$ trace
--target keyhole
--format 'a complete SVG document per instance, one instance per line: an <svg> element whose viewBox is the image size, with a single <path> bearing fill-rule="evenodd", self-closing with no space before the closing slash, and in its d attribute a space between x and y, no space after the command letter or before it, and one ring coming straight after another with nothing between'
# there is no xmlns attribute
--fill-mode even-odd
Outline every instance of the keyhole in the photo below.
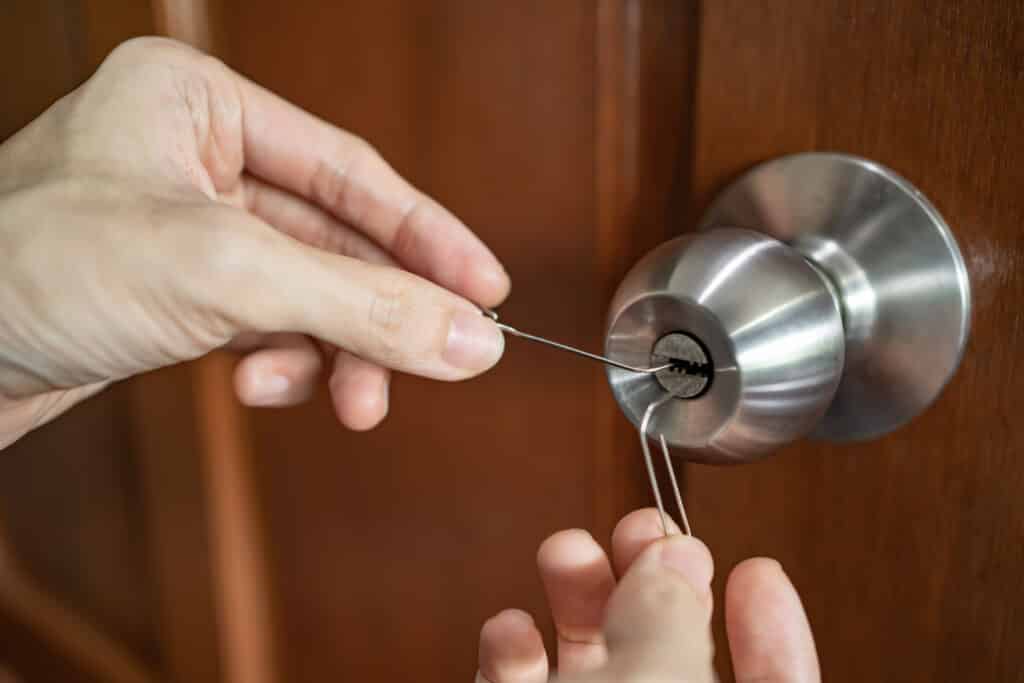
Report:
<svg viewBox="0 0 1024 683"><path fill-rule="evenodd" d="M652 365L662 365L666 363L672 363L671 367L654 374L657 380L666 391L680 399L692 399L701 396L710 387L713 377L713 366L709 355L702 344L695 337L683 332L673 332L660 337L652 349L651 360Z"/></svg>

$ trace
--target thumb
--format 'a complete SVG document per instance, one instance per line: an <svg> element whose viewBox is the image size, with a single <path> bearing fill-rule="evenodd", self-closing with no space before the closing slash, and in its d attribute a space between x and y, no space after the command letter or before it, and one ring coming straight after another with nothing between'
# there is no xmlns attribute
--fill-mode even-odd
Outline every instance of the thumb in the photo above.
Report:
<svg viewBox="0 0 1024 683"><path fill-rule="evenodd" d="M713 574L713 562L709 551L701 541L689 536L674 535L650 545L635 562L621 581L610 599L606 615L605 635L609 652L609 664L604 675L609 680L661 680L714 681L713 658L714 649L710 630L711 600L710 582Z"/></svg>
<svg viewBox="0 0 1024 683"><path fill-rule="evenodd" d="M232 209L224 209L230 229L216 228L204 240L203 251L217 255L200 259L210 268L199 277L201 306L213 311L232 328L230 333L287 331L307 334L339 346L364 359L405 372L436 379L455 380L471 377L495 365L504 350L504 339L497 326L468 301L420 277L394 267L373 264L311 247L280 233L246 213Z"/></svg>

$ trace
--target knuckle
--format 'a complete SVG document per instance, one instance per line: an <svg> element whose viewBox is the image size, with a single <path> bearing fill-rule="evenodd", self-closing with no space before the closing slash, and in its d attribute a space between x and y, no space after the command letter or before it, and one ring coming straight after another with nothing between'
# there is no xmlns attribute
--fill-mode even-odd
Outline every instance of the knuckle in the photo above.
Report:
<svg viewBox="0 0 1024 683"><path fill-rule="evenodd" d="M223 61L186 44L169 38L148 36L129 39L117 46L103 62L112 69L135 74L137 78L145 80L155 78L157 74L173 74L176 80L186 81L184 85L199 90L205 90L214 85L217 91L232 92L233 72Z"/></svg>
<svg viewBox="0 0 1024 683"><path fill-rule="evenodd" d="M223 75L230 72L230 68L219 58L207 53L198 53L196 56L196 63L197 67L212 74Z"/></svg>
<svg viewBox="0 0 1024 683"><path fill-rule="evenodd" d="M326 155L317 162L308 182L308 194L323 206L329 207L349 222L356 224L360 223L370 202L368 191L360 186L359 179L365 168L380 160L380 156L372 145L358 136L349 136L334 153Z"/></svg>
<svg viewBox="0 0 1024 683"><path fill-rule="evenodd" d="M234 104L240 108L240 98L234 85L234 70L218 57L206 53L194 51L192 55L192 63L193 69L208 85L213 87L218 93L231 94L231 98L222 97L224 104Z"/></svg>
<svg viewBox="0 0 1024 683"><path fill-rule="evenodd" d="M386 274L374 292L368 310L368 329L376 351L384 362L394 362L418 355L416 342L418 336L412 326L415 292L415 288L410 278L400 271L395 270Z"/></svg>
<svg viewBox="0 0 1024 683"><path fill-rule="evenodd" d="M308 193L320 205L333 208L340 211L347 198L350 174L348 166L339 164L326 159L320 159L316 164L309 181Z"/></svg>
<svg viewBox="0 0 1024 683"><path fill-rule="evenodd" d="M199 73L213 77L229 75L232 71L221 59L174 39L157 36L143 36L129 39L119 44L104 61L132 65L155 63L185 66Z"/></svg>
<svg viewBox="0 0 1024 683"><path fill-rule="evenodd" d="M163 61L188 57L198 54L192 47L173 39L155 36L143 36L129 39L119 44L106 59L110 62L123 62L134 63L154 61Z"/></svg>
<svg viewBox="0 0 1024 683"><path fill-rule="evenodd" d="M423 197L419 197L407 206L403 212L393 239L392 250L404 258L413 256L424 247L424 232L419 228L427 223L426 218L433 208L433 202Z"/></svg>
<svg viewBox="0 0 1024 683"><path fill-rule="evenodd" d="M353 160L358 160L364 162L371 159L380 159L381 155L375 146L363 137L350 133L350 155Z"/></svg>

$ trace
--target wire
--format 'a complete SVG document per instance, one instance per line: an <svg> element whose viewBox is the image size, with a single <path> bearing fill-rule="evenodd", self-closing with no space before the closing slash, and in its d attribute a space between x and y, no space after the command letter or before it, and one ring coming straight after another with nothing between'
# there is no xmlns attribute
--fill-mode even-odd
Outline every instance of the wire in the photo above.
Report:
<svg viewBox="0 0 1024 683"><path fill-rule="evenodd" d="M665 536L669 536L668 516L665 510L648 442L648 428L654 411L672 398L672 394L668 394L663 397L650 403L644 413L639 430L639 435L646 468L657 507L661 518L662 530ZM683 530L686 535L693 535L685 509L667 444L663 433L658 435L666 467L668 471L672 489L679 511Z"/></svg>
<svg viewBox="0 0 1024 683"><path fill-rule="evenodd" d="M482 314L494 321L503 332L535 342L543 344L621 369L640 374L652 374L675 367L676 363L670 362L659 366L642 368L633 366L596 354L592 353L558 342L542 337L524 332L506 324L498 321L498 315L495 311L481 308Z"/></svg>

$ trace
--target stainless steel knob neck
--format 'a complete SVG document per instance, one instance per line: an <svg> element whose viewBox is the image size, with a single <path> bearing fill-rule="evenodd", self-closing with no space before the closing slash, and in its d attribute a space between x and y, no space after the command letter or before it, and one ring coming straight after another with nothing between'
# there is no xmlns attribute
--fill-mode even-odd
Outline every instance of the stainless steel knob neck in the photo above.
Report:
<svg viewBox="0 0 1024 683"><path fill-rule="evenodd" d="M872 162L836 154L803 154L772 161L755 168L724 191L705 215L700 231L666 242L641 259L625 277L611 303L606 344L608 357L639 366L678 360L672 369L652 378L609 367L611 390L628 418L636 425L650 403L669 394L675 397L655 413L650 432L663 433L674 450L688 459L716 464L757 460L780 446L808 434L836 440L870 438L893 430L923 410L936 397L958 366L969 329L969 286L964 264L950 231L934 208L905 180Z"/></svg>
<svg viewBox="0 0 1024 683"><path fill-rule="evenodd" d="M623 362L652 363L659 341L675 334L692 338L707 352L711 374L708 390L692 398L683 395L661 407L652 417L651 432L664 434L671 447L686 449L689 459L711 462L747 461L758 457L811 431L825 414L841 379L844 354L844 332L839 307L821 275L797 252L775 240L749 230L723 229L681 237L668 241L643 258L627 275L613 300L605 353ZM664 381L609 367L608 375L612 390L630 420L638 424L648 405L670 392Z"/></svg>

